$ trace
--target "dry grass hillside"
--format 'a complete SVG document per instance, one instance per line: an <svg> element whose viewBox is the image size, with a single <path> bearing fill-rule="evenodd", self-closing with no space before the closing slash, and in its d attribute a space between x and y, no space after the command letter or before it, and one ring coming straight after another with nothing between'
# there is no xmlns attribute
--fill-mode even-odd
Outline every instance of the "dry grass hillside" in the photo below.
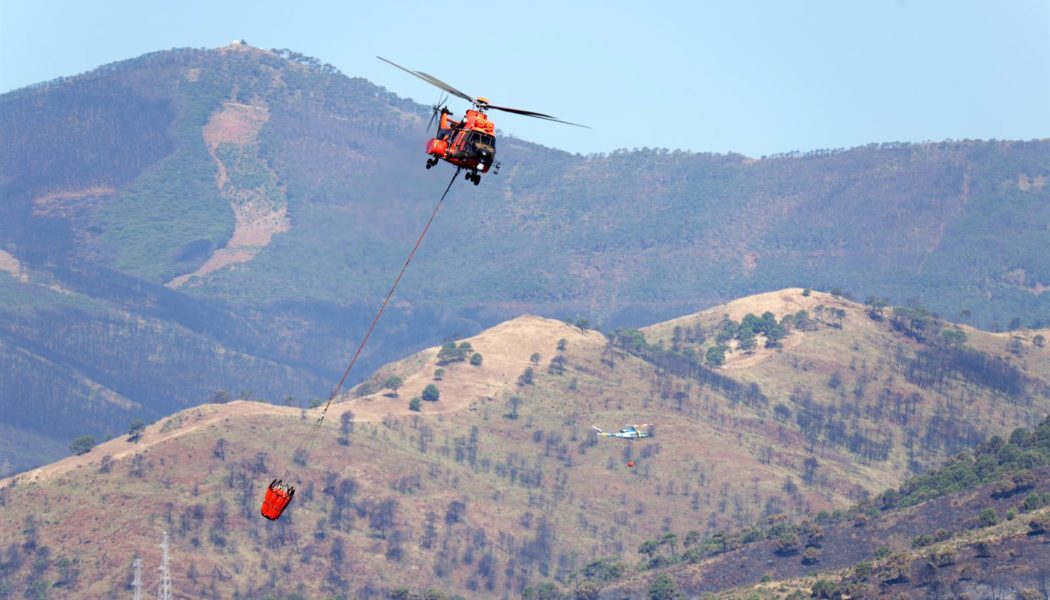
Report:
<svg viewBox="0 0 1050 600"><path fill-rule="evenodd" d="M1007 438L996 436L922 475L909 479L903 486L846 509L786 519L776 514L751 527L720 539L686 534L679 553L673 551L675 539L663 537L649 563L623 575L590 596L612 599L671 597L678 591L685 597L711 597L755 600L821 598L1046 598L1050 581L1050 420L1048 416L1036 429L1016 428Z"/></svg>
<svg viewBox="0 0 1050 600"><path fill-rule="evenodd" d="M840 323L814 321L789 331L780 349L728 354L727 365L714 371L732 381L679 372L647 354L620 347L597 332L538 317L517 318L457 343L460 361L435 347L386 366L334 405L320 431L314 426L316 412L244 401L196 407L149 426L139 441L111 440L84 454L0 482L0 597L41 589L54 598L102 598L129 594L132 558L143 557L147 587L155 588L161 530L172 535L174 585L182 598L376 598L398 587L439 589L469 597L518 597L525 588L550 580L567 587L572 573L599 558L613 556L634 564L640 543L672 531L717 531L749 525L772 513L839 508L901 481L909 469L946 457L951 447L930 424L947 410L973 425L975 442L987 432L1029 423L1047 412L1047 350L1024 342L1020 355L1009 351L1010 337L966 330L971 343L1003 356L1025 376L1024 394L1016 398L949 375L931 388L910 383L904 359L925 347L865 313L864 307L814 292L786 290L739 301L645 330L649 343L671 349L676 326L693 329L692 345L703 351L725 314L739 320L748 313L813 311L818 303L847 311ZM264 487L275 476L298 484L298 493L286 516L272 524L257 514ZM639 422L655 424L655 437L636 441L594 438L591 425L612 429ZM890 443L885 459L859 454L849 440L854 431ZM893 395L913 392L922 398L903 422L893 410ZM412 412L408 403L433 383L441 397ZM396 393L379 388L392 375L403 381ZM815 432L812 416L820 413L823 427ZM836 372L842 381L830 388L827 380ZM853 391L862 376L866 382L859 396ZM740 380L747 394L725 383ZM836 432L842 419L846 443Z"/></svg>
<svg viewBox="0 0 1050 600"><path fill-rule="evenodd" d="M717 343L716 336L726 319L739 323L749 314L759 317L768 310L777 320L806 310L808 323L793 327L778 348L765 348L765 336L758 335L754 351L741 351L738 340L729 340L723 371L740 382L757 384L768 393L773 420L800 429L821 454L832 448L845 448L876 466L886 477L872 484L895 484L910 471L918 472L994 433L1039 423L1050 409L1050 329L992 333L927 316L925 337L919 340L910 328L899 329L892 306L877 312L862 304L815 290L807 296L798 287L743 298L715 308L643 329L649 343L683 350L691 347L700 356ZM944 343L945 332L962 332L962 344ZM703 330L706 340L689 339L691 330Z"/></svg>

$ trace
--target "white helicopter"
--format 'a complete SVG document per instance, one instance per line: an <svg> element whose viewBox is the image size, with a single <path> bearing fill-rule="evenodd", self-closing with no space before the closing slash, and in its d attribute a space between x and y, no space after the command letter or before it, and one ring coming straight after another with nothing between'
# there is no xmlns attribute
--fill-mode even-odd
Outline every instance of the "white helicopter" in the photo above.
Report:
<svg viewBox="0 0 1050 600"><path fill-rule="evenodd" d="M616 432L606 432L596 426L592 425L592 427L597 433L597 437L614 437L624 439L637 439L649 437L651 436L650 424L642 424L640 425L628 425Z"/></svg>

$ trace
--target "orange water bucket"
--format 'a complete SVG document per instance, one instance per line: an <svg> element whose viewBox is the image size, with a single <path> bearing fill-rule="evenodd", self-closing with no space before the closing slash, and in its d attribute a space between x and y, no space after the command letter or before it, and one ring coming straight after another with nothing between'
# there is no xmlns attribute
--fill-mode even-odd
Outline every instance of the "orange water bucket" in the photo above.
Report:
<svg viewBox="0 0 1050 600"><path fill-rule="evenodd" d="M280 480L275 479L268 487L261 508L261 515L270 520L277 520L291 501L295 491L293 487L284 483Z"/></svg>

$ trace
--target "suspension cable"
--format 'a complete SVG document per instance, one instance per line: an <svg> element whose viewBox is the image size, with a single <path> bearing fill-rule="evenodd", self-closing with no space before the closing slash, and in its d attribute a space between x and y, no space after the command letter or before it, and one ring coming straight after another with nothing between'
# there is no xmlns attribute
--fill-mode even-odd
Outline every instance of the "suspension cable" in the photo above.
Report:
<svg viewBox="0 0 1050 600"><path fill-rule="evenodd" d="M444 192L435 206L432 213L386 296L365 335L358 346L340 380L331 393L326 404L319 417L316 424L318 430L323 421L330 406L341 390L355 364L386 307L435 218L453 184L462 168L457 168Z"/></svg>

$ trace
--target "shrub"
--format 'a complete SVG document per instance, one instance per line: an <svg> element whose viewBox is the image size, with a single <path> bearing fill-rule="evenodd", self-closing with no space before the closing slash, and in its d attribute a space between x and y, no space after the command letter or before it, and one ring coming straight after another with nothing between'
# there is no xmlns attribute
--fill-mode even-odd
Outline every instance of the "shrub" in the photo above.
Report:
<svg viewBox="0 0 1050 600"><path fill-rule="evenodd" d="M998 516L994 509L986 508L978 515L978 523L980 527L987 527L992 526L998 523Z"/></svg>
<svg viewBox="0 0 1050 600"><path fill-rule="evenodd" d="M777 548L776 553L783 555L788 555L796 553L798 551L799 541L797 534L792 531L786 531L777 537L776 544Z"/></svg>
<svg viewBox="0 0 1050 600"><path fill-rule="evenodd" d="M705 359L708 365L715 367L723 365L725 361L725 347L720 345L710 347L706 352Z"/></svg>
<svg viewBox="0 0 1050 600"><path fill-rule="evenodd" d="M397 390L403 385L403 381L400 377L396 376L389 376L384 382L383 387L390 390L395 397L397 394Z"/></svg>
<svg viewBox="0 0 1050 600"><path fill-rule="evenodd" d="M443 345L437 356L438 364L443 365L455 362L462 362L466 360L468 356L473 352L472 346L467 342L463 342L458 345L454 342L449 341Z"/></svg>
<svg viewBox="0 0 1050 600"><path fill-rule="evenodd" d="M782 403L777 403L774 407L773 413L776 420L785 421L791 419L792 413L789 407ZM827 511L820 511L825 515L828 515Z"/></svg>
<svg viewBox="0 0 1050 600"><path fill-rule="evenodd" d="M77 438L70 443L69 448L70 452L76 455L81 455L90 452L96 444L95 438L89 435L85 435Z"/></svg>
<svg viewBox="0 0 1050 600"><path fill-rule="evenodd" d="M584 566L581 572L586 579L605 583L613 581L623 576L627 569L627 566L617 558L611 557L596 560L591 562Z"/></svg>
<svg viewBox="0 0 1050 600"><path fill-rule="evenodd" d="M531 385L534 383L533 371L532 367L527 367L518 378L518 386Z"/></svg>
<svg viewBox="0 0 1050 600"><path fill-rule="evenodd" d="M440 396L439 388L433 384L428 384L424 390L422 394L422 400L433 402L438 401Z"/></svg>
<svg viewBox="0 0 1050 600"><path fill-rule="evenodd" d="M900 495L897 490L891 488L884 491L877 499L879 505L882 510L890 510L898 506L900 499Z"/></svg>
<svg viewBox="0 0 1050 600"><path fill-rule="evenodd" d="M146 426L142 420L136 420L131 423L129 428L127 441L132 442L138 442L141 438Z"/></svg>
<svg viewBox="0 0 1050 600"><path fill-rule="evenodd" d="M1048 503L1048 495L1042 495L1033 492L1027 495L1022 506L1022 510L1026 512L1032 511L1042 507L1043 506Z"/></svg>
<svg viewBox="0 0 1050 600"><path fill-rule="evenodd" d="M762 540L762 532L757 528L753 528L746 531L743 535L741 539L741 544L747 544Z"/></svg>
<svg viewBox="0 0 1050 600"><path fill-rule="evenodd" d="M935 542L932 536L928 534L923 534L913 539L912 544L912 548L918 548L928 546Z"/></svg>
<svg viewBox="0 0 1050 600"><path fill-rule="evenodd" d="M815 583L811 589L811 596L817 598L825 598L829 599L834 597L835 591L835 585L832 581L822 578Z"/></svg>
<svg viewBox="0 0 1050 600"><path fill-rule="evenodd" d="M677 593L674 582L668 574L664 573L660 573L653 581L649 588L649 596L650 600L672 600L677 597Z"/></svg>
<svg viewBox="0 0 1050 600"><path fill-rule="evenodd" d="M811 565L817 563L820 559L822 555L821 549L816 547L807 547L804 551L802 557L802 564Z"/></svg>
<svg viewBox="0 0 1050 600"><path fill-rule="evenodd" d="M548 373L555 375L560 375L564 374L565 368L565 358L561 355L557 355L551 359L548 368Z"/></svg>
<svg viewBox="0 0 1050 600"><path fill-rule="evenodd" d="M966 333L959 329L944 329L941 333L941 338L944 344L955 347L964 345L967 340Z"/></svg>
<svg viewBox="0 0 1050 600"><path fill-rule="evenodd" d="M483 356L479 353L474 353L471 357L469 362L473 366L481 366L483 361Z"/></svg>
<svg viewBox="0 0 1050 600"><path fill-rule="evenodd" d="M413 397L409 402L409 409L416 412L421 412L421 401L420 397Z"/></svg>

